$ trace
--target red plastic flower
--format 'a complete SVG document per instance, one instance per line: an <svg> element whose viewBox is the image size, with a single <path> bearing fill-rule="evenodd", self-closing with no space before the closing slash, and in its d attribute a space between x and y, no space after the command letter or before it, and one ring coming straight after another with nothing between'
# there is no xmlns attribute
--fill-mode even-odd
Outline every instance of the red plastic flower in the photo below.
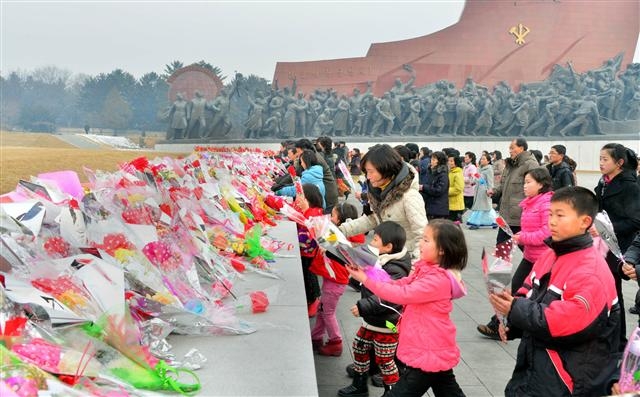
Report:
<svg viewBox="0 0 640 397"><path fill-rule="evenodd" d="M44 244L44 249L46 250L47 254L53 257L66 257L70 255L70 246L62 237L57 236L53 237L47 238Z"/></svg>
<svg viewBox="0 0 640 397"><path fill-rule="evenodd" d="M252 313L260 313L265 312L269 304L268 296L262 291L254 291L249 294L252 304Z"/></svg>
<svg viewBox="0 0 640 397"><path fill-rule="evenodd" d="M157 241L146 244L142 251L145 255L153 264L166 271L173 271L178 269L181 264L179 254L173 251L168 244L160 241Z"/></svg>
<svg viewBox="0 0 640 397"><path fill-rule="evenodd" d="M154 223L151 211L145 206L137 207L125 209L122 213L122 217L124 221L130 224L147 225L151 225Z"/></svg>
<svg viewBox="0 0 640 397"><path fill-rule="evenodd" d="M129 162L128 165L129 165L137 170L142 172L149 167L149 161L146 157L142 156L135 159Z"/></svg>
<svg viewBox="0 0 640 397"><path fill-rule="evenodd" d="M115 252L119 249L125 249L132 250L135 248L133 244L128 241L126 237L123 233L112 233L106 235L103 240L103 244L93 244L94 247L99 248L107 252L109 255L114 256Z"/></svg>

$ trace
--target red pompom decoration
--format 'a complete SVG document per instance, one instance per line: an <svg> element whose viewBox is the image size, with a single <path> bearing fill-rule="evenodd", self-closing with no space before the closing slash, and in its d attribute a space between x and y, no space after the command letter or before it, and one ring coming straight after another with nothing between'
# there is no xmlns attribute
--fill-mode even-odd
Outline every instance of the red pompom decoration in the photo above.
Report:
<svg viewBox="0 0 640 397"><path fill-rule="evenodd" d="M254 291L249 294L252 304L252 313L260 313L265 312L269 304L268 296L262 291Z"/></svg>

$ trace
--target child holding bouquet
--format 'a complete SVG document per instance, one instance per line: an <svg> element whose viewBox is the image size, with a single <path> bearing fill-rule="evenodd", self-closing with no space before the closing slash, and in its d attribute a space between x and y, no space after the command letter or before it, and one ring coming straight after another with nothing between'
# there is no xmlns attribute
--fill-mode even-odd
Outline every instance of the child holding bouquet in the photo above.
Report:
<svg viewBox="0 0 640 397"><path fill-rule="evenodd" d="M351 309L352 315L362 318L362 325L358 331L353 343L354 359L354 373L352 385L343 388L338 391L338 395L342 397L362 395L368 393L366 377L371 365L371 351L373 350L373 357L380 370L384 387L388 391L399 379L398 369L394 357L398 341L398 334L395 326L400 318L401 305L382 300L364 285L361 289L361 297ZM411 269L411 257L404 246L406 241L406 232L397 222L386 221L379 224L374 230L374 236L370 244L379 251L378 262L384 271L393 279L399 279L407 276Z"/></svg>
<svg viewBox="0 0 640 397"><path fill-rule="evenodd" d="M601 254L594 248L592 237L588 232L598 211L598 204L595 194L583 187L567 187L557 190L551 199L549 220L550 238L544 241L551 249L544 251L535 263L530 273L513 297L509 290L490 295L490 301L496 312L507 317L507 327L501 324L499 331L502 339L521 338L514 371L505 389L505 396L593 396L605 394L607 368L615 367L619 341L620 317L614 278Z"/></svg>
<svg viewBox="0 0 640 397"><path fill-rule="evenodd" d="M348 220L353 219L357 219L359 216L357 208L353 205L347 202L343 202L335 206L332 212L332 222L337 225L341 225ZM347 237L348 240L353 244L363 245L366 241L366 237L363 233ZM348 285L357 292L360 292L360 283L349 277Z"/></svg>
<svg viewBox="0 0 640 397"><path fill-rule="evenodd" d="M523 247L523 258L512 278L512 290L517 292L536 261L549 247L543 241L551 235L548 223L552 194L552 179L547 169L541 167L527 171L524 175L524 183L523 188L525 197L519 205L522 209L521 220L521 230L513 236L514 243Z"/></svg>
<svg viewBox="0 0 640 397"><path fill-rule="evenodd" d="M324 356L340 356L343 350L342 339L336 313L337 305L345 290L349 277L348 273L344 265L326 256L321 248L316 254L311 264L310 271L323 278L321 292L320 305L314 327L311 333L313 350ZM334 207L331 214L331 222L338 226L348 219L354 219L358 217L357 209L351 204L342 202ZM325 333L328 337L328 342L324 343ZM364 235L360 235L362 239L364 243Z"/></svg>
<svg viewBox="0 0 640 397"><path fill-rule="evenodd" d="M382 299L404 306L404 311L398 325L399 341L396 353L397 358L407 366L400 379L393 387L388 387L384 397L397 396L421 396L432 387L434 396L465 396L456 381L453 369L458 363L460 358L460 351L456 343L456 328L450 317L453 306L452 300L464 296L466 292L460 273L466 266L468 255L465 239L462 230L452 222L447 220L435 219L425 227L420 245L420 260L415 263L413 272L407 277L386 282L370 279L361 268L348 267L349 274Z"/></svg>
<svg viewBox="0 0 640 397"><path fill-rule="evenodd" d="M298 238L300 250L305 290L308 308L308 317L314 317L317 313L320 302L320 288L317 276L310 271L311 264L318 251L318 246L315 240L311 236L308 229L304 226L298 224ZM316 185L308 183L302 184L303 196L296 197L296 203L306 219L315 216L323 216L323 198L319 189Z"/></svg>
<svg viewBox="0 0 640 397"><path fill-rule="evenodd" d="M514 243L523 247L523 258L513 274L511 284L511 290L515 292L521 287L525 278L530 272L535 262L549 247L543 242L550 234L548 222L552 191L552 179L547 169L542 167L529 170L524 175L524 183L523 187L525 198L519 205L522 209L521 220L521 230L513 236ZM487 325L480 324L477 329L480 333L494 340L498 340L498 321L495 315Z"/></svg>
<svg viewBox="0 0 640 397"><path fill-rule="evenodd" d="M347 202L342 202L334 207L331 213L331 220L334 224L338 226L350 219L357 219L359 216L357 208L354 205ZM363 244L366 242L366 238L364 234L359 234L347 237L350 242L354 244Z"/></svg>

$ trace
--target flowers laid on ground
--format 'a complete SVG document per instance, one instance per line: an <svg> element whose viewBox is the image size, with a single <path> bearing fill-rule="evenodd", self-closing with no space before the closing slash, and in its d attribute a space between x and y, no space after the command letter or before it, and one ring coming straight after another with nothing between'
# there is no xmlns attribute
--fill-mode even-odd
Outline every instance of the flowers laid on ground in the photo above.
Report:
<svg viewBox="0 0 640 397"><path fill-rule="evenodd" d="M277 223L277 211L286 203L269 192L273 178L286 171L269 153L244 149L234 150L198 147L194 153L183 159L141 157L125 164L115 173L86 170L90 183L85 187L65 172L48 174L48 179L25 181L0 204L2 256L12 269L0 274L0 342L3 347L0 388L23 397L55 384L57 388L70 387L65 395L136 395L136 388L191 393L199 391L197 376L184 368L172 367L163 338L171 332L203 335L252 333L256 328L236 314L265 312L277 295L278 269L274 267L274 253L294 249L267 235L266 231ZM238 296L234 291L240 273L249 271L274 278L275 287ZM193 375L193 383L178 383L178 375L185 372ZM29 319L24 314L24 309L29 309Z"/></svg>

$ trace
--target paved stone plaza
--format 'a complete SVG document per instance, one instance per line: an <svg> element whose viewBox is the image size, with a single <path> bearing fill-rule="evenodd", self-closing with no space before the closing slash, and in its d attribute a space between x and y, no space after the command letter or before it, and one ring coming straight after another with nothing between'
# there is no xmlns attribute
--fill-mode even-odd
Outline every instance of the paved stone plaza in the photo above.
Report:
<svg viewBox="0 0 640 397"><path fill-rule="evenodd" d="M488 229L472 230L464 229L470 253L470 260L467 267L462 274L468 289L468 296L455 301L453 315L453 319L457 327L457 339L461 352L461 361L454 371L458 381L466 395L470 397L499 396L504 395L504 388L513 370L519 340L511 341L506 344L488 339L479 334L475 329L478 324L487 322L492 313L488 300L480 263L482 248L495 245L496 230ZM346 375L345 368L352 360L351 344L361 320L352 316L349 309L359 297L359 293L348 287L338 306L338 317L345 342L345 349L341 357L330 357L314 356L319 396L323 397L336 396L338 389L349 384L351 380ZM637 285L630 281L624 283L625 305L633 304ZM637 323L637 316L627 314L627 335ZM369 387L371 397L382 395L384 390L381 388ZM518 264L521 258L519 251L514 262Z"/></svg>

